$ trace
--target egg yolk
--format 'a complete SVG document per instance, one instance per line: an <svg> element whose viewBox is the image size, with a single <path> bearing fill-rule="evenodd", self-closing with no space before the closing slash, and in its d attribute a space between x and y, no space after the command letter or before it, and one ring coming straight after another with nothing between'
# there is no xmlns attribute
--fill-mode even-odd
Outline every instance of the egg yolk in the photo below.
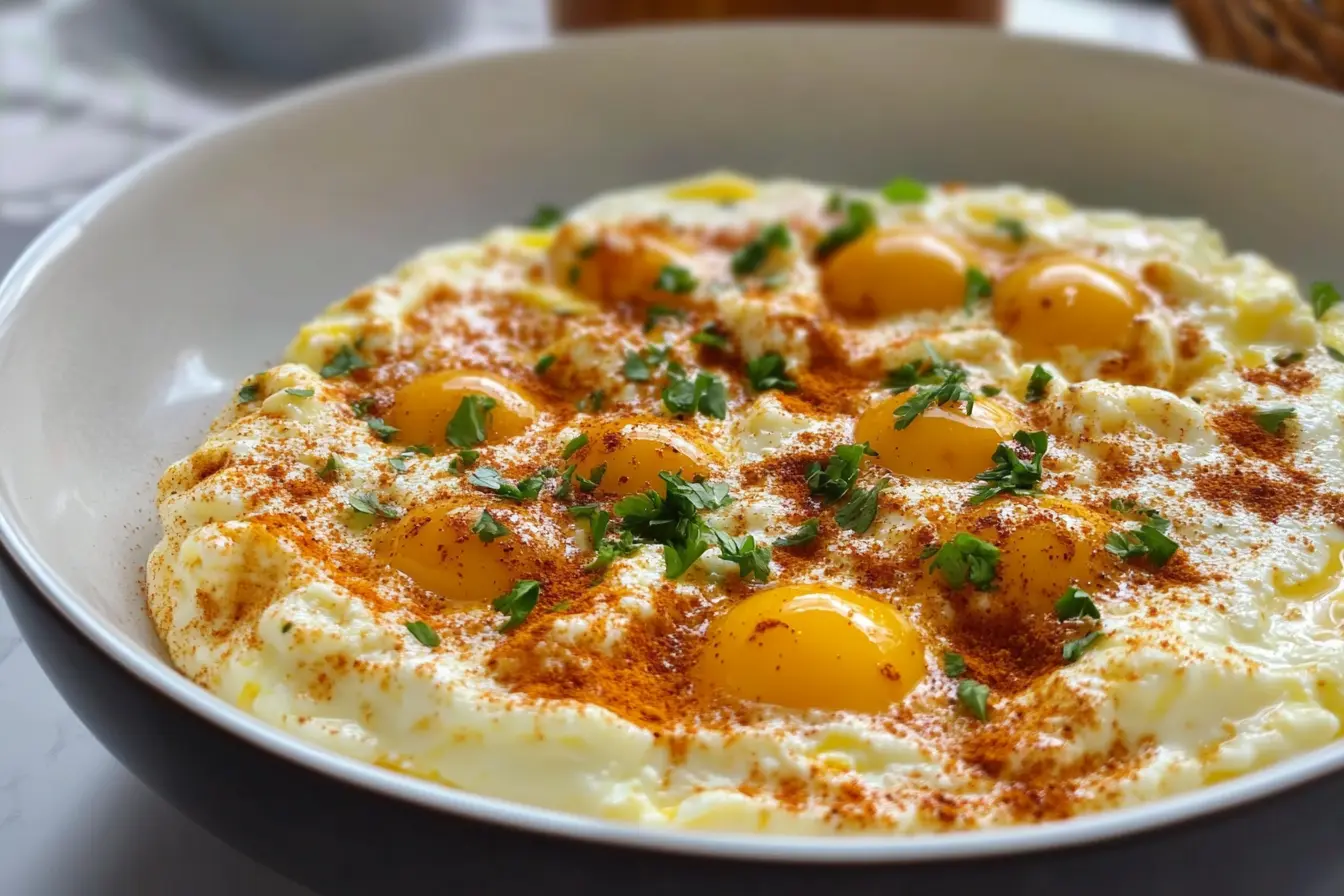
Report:
<svg viewBox="0 0 1344 896"><path fill-rule="evenodd" d="M557 283L593 301L609 305L628 301L669 303L678 297L656 288L664 266L678 264L681 254L678 247L669 241L646 235L630 237L617 233L596 240L574 244L572 239L556 241L550 253L552 276Z"/></svg>
<svg viewBox="0 0 1344 896"><path fill-rule="evenodd" d="M894 473L914 477L959 480L969 480L992 467L992 455L999 444L1009 438L1020 426L1012 414L997 403L986 400L977 400L969 417L960 403L929 407L904 429L896 430L894 412L915 394L913 390L881 400L864 411L856 423L854 439L859 442L867 442L881 464Z"/></svg>
<svg viewBox="0 0 1344 896"><path fill-rule="evenodd" d="M419 377L401 388L396 394L393 405L386 417L387 423L398 428L397 440L403 444L426 444L439 447L470 447L452 445L447 439L448 425L466 397L472 395L487 397L494 401L494 405L485 415L485 442L497 442L520 434L536 420L538 413L532 398L511 381L488 372L476 370L447 370Z"/></svg>
<svg viewBox="0 0 1344 896"><path fill-rule="evenodd" d="M653 423L596 426L587 432L589 442L574 456L578 476L592 481L598 467L604 468L596 493L623 496L652 489L662 492L664 484L659 476L660 472L679 473L687 482L698 476L709 478L711 450L694 443L675 430Z"/></svg>
<svg viewBox="0 0 1344 896"><path fill-rule="evenodd" d="M455 502L441 502L415 508L386 530L375 548L380 559L409 576L416 584L445 599L474 603L487 602L509 591L515 581L535 571L536 561L524 542L513 534L484 543L470 529L480 514L479 509L467 507Z"/></svg>
<svg viewBox="0 0 1344 896"><path fill-rule="evenodd" d="M829 305L841 313L859 316L891 316L914 311L960 307L964 302L967 269L977 264L974 250L958 238L929 231L905 228L890 228L871 231L837 251L823 270L823 291Z"/></svg>
<svg viewBox="0 0 1344 896"><path fill-rule="evenodd" d="M1123 274L1095 261L1071 256L1047 256L1024 263L999 280L994 289L994 313L999 329L1033 355L1049 354L1056 345L1070 345L1088 349L1112 349L1124 347L1130 341L1134 318L1144 304L1143 296L1136 285Z"/></svg>
<svg viewBox="0 0 1344 896"><path fill-rule="evenodd" d="M1053 613L1054 604L1072 584L1087 590L1101 585L1115 568L1116 558L1105 550L1105 537L1115 525L1101 514L1064 499L1045 496L1034 498L998 498L1011 508L994 508L983 514L968 516L965 530L1000 549L993 590L988 596L988 606L1016 613Z"/></svg>
<svg viewBox="0 0 1344 896"><path fill-rule="evenodd" d="M694 669L694 679L738 698L794 708L880 713L905 697L925 674L924 650L916 630L899 612L881 601L845 588L826 585L788 585L757 592L711 623L704 649Z"/></svg>

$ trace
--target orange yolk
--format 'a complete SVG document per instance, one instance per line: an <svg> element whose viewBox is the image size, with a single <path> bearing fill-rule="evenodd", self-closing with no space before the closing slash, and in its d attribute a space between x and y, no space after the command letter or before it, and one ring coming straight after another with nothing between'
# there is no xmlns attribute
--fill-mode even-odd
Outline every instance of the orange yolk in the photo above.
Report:
<svg viewBox="0 0 1344 896"><path fill-rule="evenodd" d="M700 446L684 437L674 429L651 423L623 424L598 425L588 431L589 442L574 458L578 476L591 480L596 468L605 467L596 493L623 496L648 490L663 491L664 485L658 474L662 472L678 473L689 482L698 475L709 479L711 450Z"/></svg>
<svg viewBox="0 0 1344 896"><path fill-rule="evenodd" d="M960 480L969 480L992 467L991 457L998 445L1009 438L1021 426L1011 413L992 401L976 400L971 416L966 415L963 404L957 403L930 407L903 430L895 429L894 411L916 394L912 390L882 400L868 408L856 422L854 439L859 442L866 441L877 454L879 462L893 473L914 477Z"/></svg>
<svg viewBox="0 0 1344 896"><path fill-rule="evenodd" d="M613 304L628 301L639 301L667 303L677 298L655 287L664 266L679 263L680 249L670 242L647 235L629 237L619 234L610 234L602 239L575 244L577 233L566 233L567 239L557 239L549 253L552 277L556 283L598 303Z"/></svg>
<svg viewBox="0 0 1344 896"><path fill-rule="evenodd" d="M841 313L860 316L891 316L914 311L960 307L964 302L967 268L977 264L975 250L958 238L929 231L904 228L873 230L836 252L823 271L823 292L830 306Z"/></svg>
<svg viewBox="0 0 1344 896"><path fill-rule="evenodd" d="M988 605L1018 613L1053 613L1054 604L1072 584L1089 591L1107 580L1117 560L1105 550L1105 537L1115 525L1101 514L1063 499L1044 496L1036 498L1014 498L994 499L1011 504L1011 513L996 514L994 503L985 505L983 513L969 515L963 523L971 534L998 547L1000 551L993 591L988 594Z"/></svg>
<svg viewBox="0 0 1344 896"><path fill-rule="evenodd" d="M494 407L486 413L485 442L497 442L520 434L537 419L537 409L531 397L510 381L491 373L477 370L447 370L419 377L400 389L385 420L398 429L397 440L403 444L426 444L438 447L454 447L446 439L447 426L467 395L487 396L495 402Z"/></svg>
<svg viewBox="0 0 1344 896"><path fill-rule="evenodd" d="M924 650L917 632L901 614L885 603L849 589L826 585L785 585L756 593L711 623L704 649L693 671L696 680L741 699L801 709L842 710L878 714L905 697L925 674Z"/></svg>
<svg viewBox="0 0 1344 896"><path fill-rule="evenodd" d="M376 547L380 559L406 574L418 585L448 600L478 603L487 602L509 591L515 581L535 571L536 561L523 542L514 533L485 543L470 529L480 514L480 510L449 501L426 505L410 511L386 532Z"/></svg>
<svg viewBox="0 0 1344 896"><path fill-rule="evenodd" d="M1073 256L1047 256L1024 263L999 280L994 289L994 313L999 328L1032 355L1049 355L1055 346L1063 344L1089 349L1117 349L1129 344L1135 316L1145 304L1142 293L1125 275L1097 262Z"/></svg>

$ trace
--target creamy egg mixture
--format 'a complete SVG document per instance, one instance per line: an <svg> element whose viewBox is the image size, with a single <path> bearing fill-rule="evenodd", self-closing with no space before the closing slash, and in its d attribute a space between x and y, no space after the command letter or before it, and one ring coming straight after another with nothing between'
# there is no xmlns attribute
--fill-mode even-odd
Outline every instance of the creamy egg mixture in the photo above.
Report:
<svg viewBox="0 0 1344 896"><path fill-rule="evenodd" d="M1341 456L1344 320L1328 283L1300 292L1292 278L1255 254L1230 254L1204 223L1077 209L1048 192L895 181L878 191L718 175L617 193L467 242L432 249L327 309L290 344L284 364L247 378L200 448L165 473L158 498L164 533L148 564L149 611L176 665L194 681L270 723L342 753L461 789L643 825L780 833L922 832L1060 818L1206 786L1335 740L1344 708Z"/></svg>

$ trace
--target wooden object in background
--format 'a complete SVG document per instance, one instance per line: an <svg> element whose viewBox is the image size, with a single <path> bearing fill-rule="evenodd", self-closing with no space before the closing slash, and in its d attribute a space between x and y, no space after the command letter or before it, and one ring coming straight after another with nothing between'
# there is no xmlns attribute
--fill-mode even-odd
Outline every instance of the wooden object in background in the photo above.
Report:
<svg viewBox="0 0 1344 896"><path fill-rule="evenodd" d="M1206 57L1238 62L1336 89L1344 89L1344 0L1176 0L1176 4L1193 39Z"/></svg>
<svg viewBox="0 0 1344 896"><path fill-rule="evenodd" d="M552 0L553 19L558 29L579 29L645 23L666 23L683 21L824 18L832 19L883 18L935 21L961 21L995 24L1002 20L1003 0Z"/></svg>

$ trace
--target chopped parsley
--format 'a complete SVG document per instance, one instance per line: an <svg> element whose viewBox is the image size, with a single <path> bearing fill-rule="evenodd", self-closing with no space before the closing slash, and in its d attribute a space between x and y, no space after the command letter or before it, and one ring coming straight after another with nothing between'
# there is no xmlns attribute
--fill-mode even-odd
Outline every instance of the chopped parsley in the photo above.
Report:
<svg viewBox="0 0 1344 896"><path fill-rule="evenodd" d="M706 527L699 519L699 511L718 509L732 502L726 484L703 481L688 482L676 474L661 471L659 475L665 485L665 494L652 490L627 496L618 501L612 511L621 518L622 529L634 540L664 545L665 576L671 579L679 578L709 547L705 533Z"/></svg>
<svg viewBox="0 0 1344 896"><path fill-rule="evenodd" d="M856 240L875 225L876 216L873 207L864 201L850 200L844 203L845 221L825 234L817 244L814 250L815 257L819 260L823 260L850 243Z"/></svg>
<svg viewBox="0 0 1344 896"><path fill-rule="evenodd" d="M744 277L756 273L775 249L788 250L792 244L792 238L788 229L783 223L775 223L762 229L757 236L734 253L731 260L731 271L737 277Z"/></svg>
<svg viewBox="0 0 1344 896"><path fill-rule="evenodd" d="M802 546L810 543L818 537L819 522L817 518L811 518L806 521L794 532L782 537L774 539L771 543L774 547L780 547L785 548Z"/></svg>
<svg viewBox="0 0 1344 896"><path fill-rule="evenodd" d="M691 343L703 345L722 350L728 350L731 346L727 332L716 323L709 323L691 336Z"/></svg>
<svg viewBox="0 0 1344 896"><path fill-rule="evenodd" d="M925 184L917 180L905 177L898 177L889 181L882 189L882 195L889 202L899 204L924 202L928 196L928 189Z"/></svg>
<svg viewBox="0 0 1344 896"><path fill-rule="evenodd" d="M1122 559L1131 560L1146 558L1156 567L1161 568L1179 548L1178 544L1166 534L1171 522L1151 508L1141 508L1128 501L1112 501L1111 507L1119 512L1132 513L1145 518L1137 530L1111 531L1106 538L1106 550Z"/></svg>
<svg viewBox="0 0 1344 896"><path fill-rule="evenodd" d="M867 442L857 444L836 446L824 467L818 462L811 463L806 471L806 481L812 494L821 496L827 503L836 503L854 486L864 455L876 456Z"/></svg>
<svg viewBox="0 0 1344 896"><path fill-rule="evenodd" d="M578 410L588 412L599 412L605 404L606 396L605 390L599 389L590 393L578 402L576 406Z"/></svg>
<svg viewBox="0 0 1344 896"><path fill-rule="evenodd" d="M1017 245L1021 245L1028 241L1029 236L1026 227L1020 219L1008 217L999 217L994 224L995 229L1001 232Z"/></svg>
<svg viewBox="0 0 1344 896"><path fill-rule="evenodd" d="M373 516L380 516L387 519L399 519L402 511L394 505L382 503L374 493L366 491L353 493L348 500L349 507L357 513Z"/></svg>
<svg viewBox="0 0 1344 896"><path fill-rule="evenodd" d="M987 384L988 385L982 385L979 390L981 394L987 397L993 397L998 395L1003 391L999 386Z"/></svg>
<svg viewBox="0 0 1344 896"><path fill-rule="evenodd" d="M407 471L408 467L407 462L413 454L404 451L388 459L388 463L391 468L398 473L403 473Z"/></svg>
<svg viewBox="0 0 1344 896"><path fill-rule="evenodd" d="M350 406L353 414L359 419L365 419L375 402L374 398L370 396L366 396L352 402Z"/></svg>
<svg viewBox="0 0 1344 896"><path fill-rule="evenodd" d="M960 654L946 650L943 655L943 667L945 674L952 678L959 678L965 674L966 668L965 658Z"/></svg>
<svg viewBox="0 0 1344 896"><path fill-rule="evenodd" d="M484 510L473 526L470 531L478 536L482 542L487 544L496 539L505 537L510 534L510 530L498 521L488 510Z"/></svg>
<svg viewBox="0 0 1344 896"><path fill-rule="evenodd" d="M310 398L314 396L315 392L313 388L306 388L288 387L283 390L288 395L299 398Z"/></svg>
<svg viewBox="0 0 1344 896"><path fill-rule="evenodd" d="M1339 291L1332 283L1321 281L1311 283L1310 292L1310 304L1315 318L1319 320L1332 308L1342 301Z"/></svg>
<svg viewBox="0 0 1344 896"><path fill-rule="evenodd" d="M993 292L993 283L980 269L972 266L966 269L963 299L964 312L969 315L980 301L991 297Z"/></svg>
<svg viewBox="0 0 1344 896"><path fill-rule="evenodd" d="M754 536L749 534L739 539L713 528L707 529L719 548L721 557L726 561L738 564L740 577L745 580L753 577L762 582L768 581L770 576L771 548L764 544L758 545Z"/></svg>
<svg viewBox="0 0 1344 896"><path fill-rule="evenodd" d="M785 359L779 353L771 352L749 361L746 366L746 371L752 387L755 391L760 392L773 389L790 392L797 390L798 384L787 375Z"/></svg>
<svg viewBox="0 0 1344 896"><path fill-rule="evenodd" d="M536 475L524 479L515 484L511 483L504 479L498 471L488 467L481 467L472 471L467 480L470 484L495 493L502 497L517 501L532 500L538 496L545 481L543 477Z"/></svg>
<svg viewBox="0 0 1344 896"><path fill-rule="evenodd" d="M441 642L440 636L426 623L419 620L406 623L406 628L415 639L425 646L431 648L437 647Z"/></svg>
<svg viewBox="0 0 1344 896"><path fill-rule="evenodd" d="M478 459L479 455L478 451L468 449L460 452L449 462L449 471L456 473L461 473L464 469L472 464Z"/></svg>
<svg viewBox="0 0 1344 896"><path fill-rule="evenodd" d="M1020 429L1013 438L1017 443L1032 452L1031 461L1024 462L1010 444L999 443L992 456L996 466L974 477L985 484L976 491L968 501L973 505L980 504L1000 495L1036 496L1040 494L1038 486L1042 477L1042 460L1048 448L1048 435L1045 431L1027 432Z"/></svg>
<svg viewBox="0 0 1344 896"><path fill-rule="evenodd" d="M978 590L985 591L992 589L1000 554L997 547L966 532L957 532L954 537L940 546L926 550L926 556L933 558L928 571L940 570L949 586L954 589L958 589L969 583Z"/></svg>
<svg viewBox="0 0 1344 896"><path fill-rule="evenodd" d="M605 536L611 517L610 513L604 510L597 504L585 504L568 507L568 513L576 519L587 522L590 535L594 546L600 543Z"/></svg>
<svg viewBox="0 0 1344 896"><path fill-rule="evenodd" d="M559 475L559 480L553 492L554 497L559 498L567 498L572 494L573 488L573 477L577 470L577 464L568 464Z"/></svg>
<svg viewBox="0 0 1344 896"><path fill-rule="evenodd" d="M287 634L293 627L293 621L285 621L282 625L280 630L282 634Z"/></svg>
<svg viewBox="0 0 1344 896"><path fill-rule="evenodd" d="M1054 376L1042 366L1037 364L1030 376L1024 394L1024 400L1029 403L1039 402L1048 394L1048 385Z"/></svg>
<svg viewBox="0 0 1344 896"><path fill-rule="evenodd" d="M1255 422L1266 432L1272 435L1280 435L1287 420L1296 417L1297 413L1294 407L1281 407L1279 408L1272 408L1254 413Z"/></svg>
<svg viewBox="0 0 1344 896"><path fill-rule="evenodd" d="M1344 363L1344 352L1330 345L1324 345L1324 349L1329 357L1337 362Z"/></svg>
<svg viewBox="0 0 1344 896"><path fill-rule="evenodd" d="M1056 617L1061 621L1085 618L1100 619L1100 613L1090 594L1080 589L1075 585L1070 585L1067 591L1055 604Z"/></svg>
<svg viewBox="0 0 1344 896"><path fill-rule="evenodd" d="M958 702L967 712L980 721L987 721L989 713L988 703L989 693L989 687L971 679L962 679L958 684L956 693Z"/></svg>
<svg viewBox="0 0 1344 896"><path fill-rule="evenodd" d="M700 371L692 381L682 373L673 372L662 392L662 400L666 408L674 414L681 415L698 412L721 420L726 418L727 404L726 386L719 377Z"/></svg>
<svg viewBox="0 0 1344 896"><path fill-rule="evenodd" d="M653 305L647 310L643 329L645 333L651 332L665 320L670 319L682 322L686 317L686 311L661 305Z"/></svg>
<svg viewBox="0 0 1344 896"><path fill-rule="evenodd" d="M579 475L576 476L581 491L589 493L595 490L601 482L607 470L607 465L604 463L593 467L590 471L589 478Z"/></svg>
<svg viewBox="0 0 1344 896"><path fill-rule="evenodd" d="M901 431L911 425L918 416L932 406L964 401L966 414L971 416L976 396L966 387L967 371L961 365L946 361L927 343L925 348L929 355L928 362L910 362L887 374L886 385L898 394L918 385L914 394L894 410L895 428Z"/></svg>
<svg viewBox="0 0 1344 896"><path fill-rule="evenodd" d="M492 600L492 608L499 612L507 614L509 618L499 627L499 632L507 632L522 624L535 607L540 594L541 586L537 580L520 580L513 585L510 591Z"/></svg>
<svg viewBox="0 0 1344 896"><path fill-rule="evenodd" d="M1304 352L1300 351L1293 351L1277 355L1272 359L1274 364L1278 366L1287 366L1303 361L1306 356Z"/></svg>
<svg viewBox="0 0 1344 896"><path fill-rule="evenodd" d="M529 227L536 229L549 229L555 227L564 219L564 212L556 206L549 204L542 204L537 207L528 223Z"/></svg>
<svg viewBox="0 0 1344 896"><path fill-rule="evenodd" d="M573 454L585 446L589 443L589 438L587 434L582 433L567 442L562 452L562 459L568 460Z"/></svg>
<svg viewBox="0 0 1344 896"><path fill-rule="evenodd" d="M322 368L319 372L322 378L329 379L346 376L356 370L369 367L369 363L350 345L343 345Z"/></svg>
<svg viewBox="0 0 1344 896"><path fill-rule="evenodd" d="M338 475L340 469L340 465L335 455L329 454L323 467L319 470L317 475L322 479L326 481L334 481Z"/></svg>
<svg viewBox="0 0 1344 896"><path fill-rule="evenodd" d="M543 355L539 358L534 366L534 373L539 376L544 375L549 368L554 364L557 359L555 355L547 353Z"/></svg>
<svg viewBox="0 0 1344 896"><path fill-rule="evenodd" d="M379 417L366 417L365 420L372 433L384 442L389 441L399 430L399 429L386 423Z"/></svg>
<svg viewBox="0 0 1344 896"><path fill-rule="evenodd" d="M836 522L839 527L860 534L865 533L875 520L880 493L891 486L890 479L884 478L870 489L859 489L853 492L846 504L836 512Z"/></svg>
<svg viewBox="0 0 1344 896"><path fill-rule="evenodd" d="M473 448L485 441L487 433L488 414L496 407L496 400L487 396L476 394L470 394L463 397L447 426L445 436L448 442L457 447L465 449Z"/></svg>
<svg viewBox="0 0 1344 896"><path fill-rule="evenodd" d="M250 403L258 398L260 391L260 385L254 382L250 382L241 387L237 394L237 399L239 403Z"/></svg>
<svg viewBox="0 0 1344 896"><path fill-rule="evenodd" d="M627 379L636 382L646 382L651 379L654 370L668 361L669 349L665 346L651 346L646 347L639 352L628 352L625 357L623 365L623 373Z"/></svg>
<svg viewBox="0 0 1344 896"><path fill-rule="evenodd" d="M1103 631L1095 630L1064 644L1062 650L1062 658L1067 663L1074 663L1099 640L1103 637Z"/></svg>
<svg viewBox="0 0 1344 896"><path fill-rule="evenodd" d="M653 285L655 289L674 294L686 294L692 292L698 284L696 278L685 268L674 265L664 265Z"/></svg>

